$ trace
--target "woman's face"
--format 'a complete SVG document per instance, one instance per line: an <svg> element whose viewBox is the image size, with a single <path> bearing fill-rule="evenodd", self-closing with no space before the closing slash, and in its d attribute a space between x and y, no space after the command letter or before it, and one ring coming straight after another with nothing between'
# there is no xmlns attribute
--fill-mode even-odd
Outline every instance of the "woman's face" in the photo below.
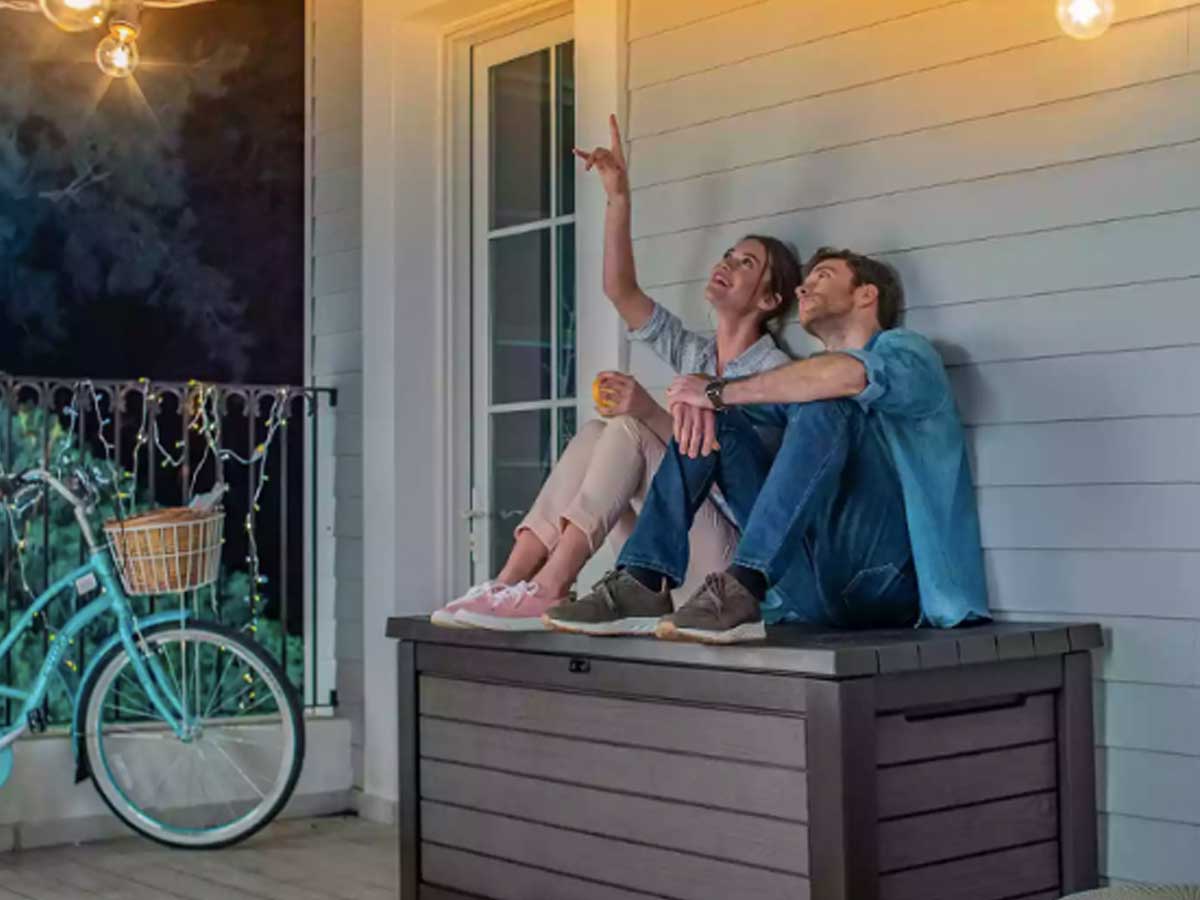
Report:
<svg viewBox="0 0 1200 900"><path fill-rule="evenodd" d="M769 295L770 277L768 269L769 263L766 248L757 240L744 240L728 250L723 257L712 269L705 293L707 299L718 312L740 318L744 316L760 316L775 305L775 299Z"/></svg>

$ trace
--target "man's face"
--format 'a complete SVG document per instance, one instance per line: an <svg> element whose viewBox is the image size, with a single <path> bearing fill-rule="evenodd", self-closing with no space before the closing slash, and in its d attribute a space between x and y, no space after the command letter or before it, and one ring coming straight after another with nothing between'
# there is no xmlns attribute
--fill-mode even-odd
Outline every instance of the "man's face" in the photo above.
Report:
<svg viewBox="0 0 1200 900"><path fill-rule="evenodd" d="M817 334L823 324L847 317L854 310L856 299L853 273L846 261L839 259L827 259L814 266L796 292L799 301L798 318L803 327L811 333Z"/></svg>

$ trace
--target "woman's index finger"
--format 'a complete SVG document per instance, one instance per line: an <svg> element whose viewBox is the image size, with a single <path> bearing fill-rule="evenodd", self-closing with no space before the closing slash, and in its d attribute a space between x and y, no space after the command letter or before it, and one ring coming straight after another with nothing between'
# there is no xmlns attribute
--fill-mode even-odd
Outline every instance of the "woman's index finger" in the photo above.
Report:
<svg viewBox="0 0 1200 900"><path fill-rule="evenodd" d="M611 146L611 150L614 156L623 164L625 160L623 149L622 138L619 124L615 114L611 114L609 122L610 126Z"/></svg>

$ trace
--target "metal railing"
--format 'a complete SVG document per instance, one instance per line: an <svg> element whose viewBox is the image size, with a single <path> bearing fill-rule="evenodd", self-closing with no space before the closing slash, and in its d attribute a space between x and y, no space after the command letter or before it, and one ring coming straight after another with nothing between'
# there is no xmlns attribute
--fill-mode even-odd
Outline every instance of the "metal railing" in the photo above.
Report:
<svg viewBox="0 0 1200 900"><path fill-rule="evenodd" d="M8 473L32 466L67 466L98 474L105 520L158 506L187 505L195 495L225 484L223 503L228 517L219 583L187 597L176 595L135 599L138 609L150 613L168 604L191 603L201 615L246 628L273 653L311 707L333 704L333 685L320 683L318 658L319 584L317 541L326 501L319 481L322 419L337 405L337 390L331 388L244 384L18 377L0 373L0 467ZM12 528L7 517L0 517L0 633L6 632L31 597L82 560L84 544L67 512L44 498ZM49 644L55 623L53 608L44 625L3 661L0 683L20 683L23 667L36 669ZM71 658L71 672L81 671L102 632L80 642ZM61 723L70 707L61 696L43 710L49 723ZM78 606L79 598L70 593L57 617L64 620ZM7 724L13 712L11 702L0 703L0 723Z"/></svg>

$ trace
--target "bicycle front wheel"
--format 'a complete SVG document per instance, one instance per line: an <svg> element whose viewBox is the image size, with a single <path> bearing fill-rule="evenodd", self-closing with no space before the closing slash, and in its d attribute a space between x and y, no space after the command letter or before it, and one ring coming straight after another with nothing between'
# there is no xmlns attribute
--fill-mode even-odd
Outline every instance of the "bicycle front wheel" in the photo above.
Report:
<svg viewBox="0 0 1200 900"><path fill-rule="evenodd" d="M96 789L113 812L133 829L158 842L176 847L217 848L245 839L271 821L288 801L301 771L304 754L304 729L300 702L279 666L257 645L234 630L212 623L171 624L146 629L140 642L147 659L154 658L179 704L184 733L178 736L155 710L125 648L118 643L101 661L80 694L84 712L86 754Z"/></svg>

